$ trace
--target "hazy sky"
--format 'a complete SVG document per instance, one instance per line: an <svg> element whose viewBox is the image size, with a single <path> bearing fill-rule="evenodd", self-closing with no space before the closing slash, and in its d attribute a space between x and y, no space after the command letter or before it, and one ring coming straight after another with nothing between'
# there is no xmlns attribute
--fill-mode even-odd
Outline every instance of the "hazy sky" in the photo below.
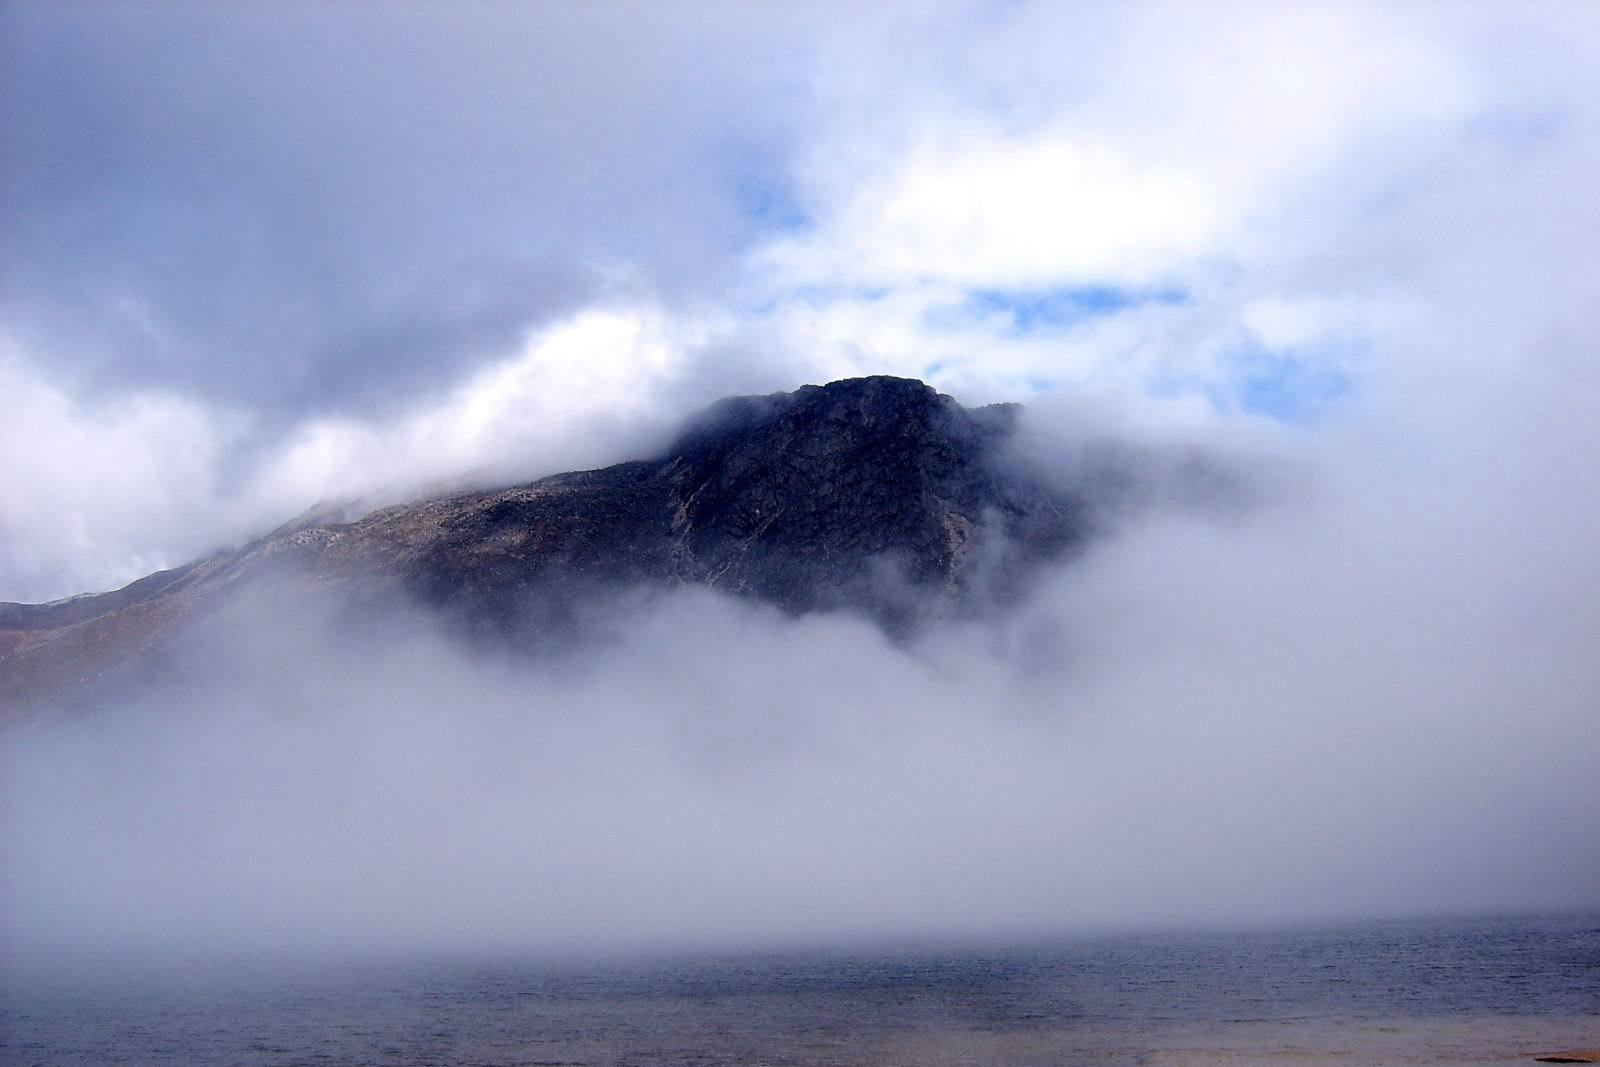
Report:
<svg viewBox="0 0 1600 1067"><path fill-rule="evenodd" d="M238 690L174 698L172 715L12 746L8 878L36 935L170 936L198 906L229 937L395 936L556 941L1229 920L1600 903L1600 665L1600 351L1600 10L1578 4L1095 4L697 5L55 4L11 1L0 21L0 599L43 599L112 586L254 534L326 497L389 498L461 477L520 478L640 455L685 413L717 397L873 372L920 376L964 402L1027 401L1032 444L1067 465L1085 426L1137 439L1201 441L1274 469L1275 498L1242 517L1151 512L1042 585L1023 615L987 632L938 631L912 651L883 645L850 619L787 621L697 597L660 603L581 680L490 677L423 633L376 690L348 681L350 649L251 639Z"/></svg>

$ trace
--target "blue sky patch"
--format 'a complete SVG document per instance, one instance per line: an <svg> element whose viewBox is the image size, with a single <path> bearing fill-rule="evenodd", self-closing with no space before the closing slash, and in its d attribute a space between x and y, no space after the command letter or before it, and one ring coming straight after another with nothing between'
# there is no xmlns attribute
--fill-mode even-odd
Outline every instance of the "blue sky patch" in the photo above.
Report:
<svg viewBox="0 0 1600 1067"><path fill-rule="evenodd" d="M1224 362L1233 373L1231 379L1233 399L1240 411L1289 423L1315 422L1331 406L1352 394L1354 382L1337 357L1345 348L1336 352L1328 348L1275 352L1255 345L1237 351Z"/></svg>
<svg viewBox="0 0 1600 1067"><path fill-rule="evenodd" d="M1188 300L1187 292L1176 287L1144 289L1109 286L1065 286L1058 287L1019 289L988 288L970 290L965 301L958 306L936 309L930 316L930 325L948 327L978 319L991 319L998 316L1008 317L1011 331L1018 334L1065 329L1092 318L1152 304L1181 304Z"/></svg>
<svg viewBox="0 0 1600 1067"><path fill-rule="evenodd" d="M1149 385L1152 395L1169 397L1189 394L1203 396L1218 414L1269 418L1288 425L1314 425L1355 394L1359 384L1351 369L1352 357L1360 352L1360 342L1347 337L1301 348L1272 350L1251 341L1232 349L1218 359L1218 374L1163 377Z"/></svg>
<svg viewBox="0 0 1600 1067"><path fill-rule="evenodd" d="M764 232L795 232L812 228L816 223L802 203L786 162L780 153L771 148L744 141L733 141L724 146L723 159L734 203L741 214Z"/></svg>
<svg viewBox="0 0 1600 1067"><path fill-rule="evenodd" d="M791 184L785 181L768 180L755 176L747 176L736 188L736 198L741 212L765 230L787 232L807 230L814 225L812 218L800 203Z"/></svg>

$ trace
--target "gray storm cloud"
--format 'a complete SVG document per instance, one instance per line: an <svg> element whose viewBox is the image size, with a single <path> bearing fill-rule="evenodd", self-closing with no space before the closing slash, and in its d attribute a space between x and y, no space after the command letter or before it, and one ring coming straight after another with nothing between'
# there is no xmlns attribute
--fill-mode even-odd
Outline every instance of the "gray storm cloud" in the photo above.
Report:
<svg viewBox="0 0 1600 1067"><path fill-rule="evenodd" d="M808 32L805 18L727 17L709 6L480 5L465 19L447 6L116 4L14 4L0 14L0 88L7 279L0 311L57 374L82 389L174 388L285 421L328 410L389 411L513 350L527 329L610 291L688 292L716 283L759 227L747 199L782 181L797 81L785 82L778 43L799 44Z"/></svg>

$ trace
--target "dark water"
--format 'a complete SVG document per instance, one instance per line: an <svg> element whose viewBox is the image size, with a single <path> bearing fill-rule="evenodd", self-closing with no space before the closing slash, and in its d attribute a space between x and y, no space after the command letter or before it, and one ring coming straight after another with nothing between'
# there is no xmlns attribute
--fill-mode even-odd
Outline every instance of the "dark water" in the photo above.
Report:
<svg viewBox="0 0 1600 1067"><path fill-rule="evenodd" d="M1600 1047L1600 914L1530 919L1408 922L1288 932L1124 937L983 950L743 955L600 965L426 963L303 970L161 973L144 978L5 978L0 1059L6 1064L374 1064L593 1065L1030 1064L1512 1063L1556 1051Z"/></svg>

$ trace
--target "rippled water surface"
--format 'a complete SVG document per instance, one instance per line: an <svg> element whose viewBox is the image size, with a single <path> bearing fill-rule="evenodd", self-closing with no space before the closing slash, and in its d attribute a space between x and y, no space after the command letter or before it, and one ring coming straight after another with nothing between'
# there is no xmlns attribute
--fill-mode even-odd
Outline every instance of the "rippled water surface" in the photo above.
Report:
<svg viewBox="0 0 1600 1067"><path fill-rule="evenodd" d="M432 963L305 970L169 973L137 978L5 978L0 1056L5 1064L367 1064L596 1065L1050 1064L1527 1063L1538 1055L1600 1048L1600 914L1554 918L1411 922L1287 932L1123 937L982 950L743 955L598 965Z"/></svg>

